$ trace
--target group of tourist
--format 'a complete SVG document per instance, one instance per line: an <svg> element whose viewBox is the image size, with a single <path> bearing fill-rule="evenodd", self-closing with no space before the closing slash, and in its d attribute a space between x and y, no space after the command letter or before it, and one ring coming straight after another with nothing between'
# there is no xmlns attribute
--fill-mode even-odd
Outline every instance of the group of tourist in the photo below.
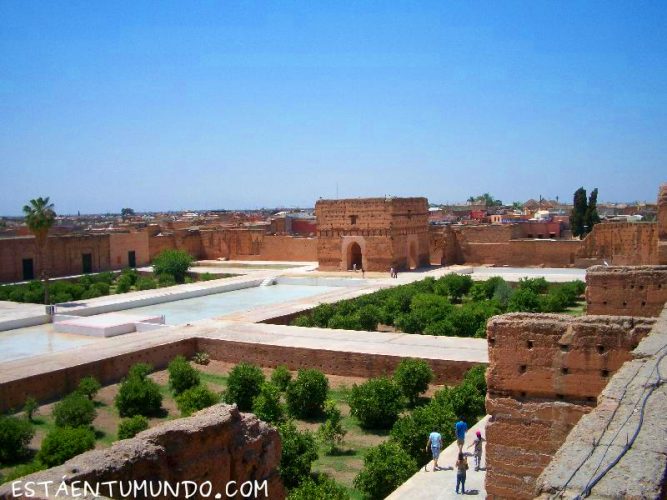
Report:
<svg viewBox="0 0 667 500"><path fill-rule="evenodd" d="M464 453L463 448L465 440L465 435L468 429L467 425L463 418L459 418L455 425L455 430L458 448L459 449L457 459L454 465L456 472L456 492L458 495L460 489L462 494L465 494L465 486L466 474L469 467L467 461L467 456L470 453ZM426 446L426 451L431 450L434 464L433 471L439 470L438 461L442 445L442 435L436 431L432 431L428 438ZM475 471L479 471L481 466L483 444L485 440L482 435L479 429L476 433L476 438L468 448L474 448L473 454L475 461ZM428 473L428 464L426 464L425 469Z"/></svg>

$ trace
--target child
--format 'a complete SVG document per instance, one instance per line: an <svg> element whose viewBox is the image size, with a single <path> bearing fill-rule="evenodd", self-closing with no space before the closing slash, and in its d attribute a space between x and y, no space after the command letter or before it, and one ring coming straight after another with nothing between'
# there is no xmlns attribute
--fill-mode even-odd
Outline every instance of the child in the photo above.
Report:
<svg viewBox="0 0 667 500"><path fill-rule="evenodd" d="M459 494L459 484L461 487L461 493L465 495L465 488L466 472L468 468L467 460L462 452L459 452L457 460L455 466L457 472L456 483L456 493Z"/></svg>
<svg viewBox="0 0 667 500"><path fill-rule="evenodd" d="M479 430L476 433L476 440L467 448L474 447L475 467L475 471L479 471L481 464L482 455L483 447L483 443L485 440L482 436Z"/></svg>

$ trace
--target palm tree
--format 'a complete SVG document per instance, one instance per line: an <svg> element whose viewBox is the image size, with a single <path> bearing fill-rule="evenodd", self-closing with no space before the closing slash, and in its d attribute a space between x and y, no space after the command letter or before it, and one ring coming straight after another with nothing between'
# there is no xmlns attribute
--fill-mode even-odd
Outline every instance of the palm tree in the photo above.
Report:
<svg viewBox="0 0 667 500"><path fill-rule="evenodd" d="M45 304L49 305L48 280L48 270L44 256L48 240L48 232L54 223L56 214L54 210L54 205L49 202L49 197L44 198L40 197L39 198L30 200L29 204L23 206L23 212L25 216L25 220L29 230L35 236L38 255L38 259L41 269L41 276L44 283Z"/></svg>

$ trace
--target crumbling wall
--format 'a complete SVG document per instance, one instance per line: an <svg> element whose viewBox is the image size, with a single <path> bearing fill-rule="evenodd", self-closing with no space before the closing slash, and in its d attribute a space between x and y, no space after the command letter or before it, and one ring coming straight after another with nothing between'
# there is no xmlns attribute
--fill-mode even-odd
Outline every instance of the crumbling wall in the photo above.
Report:
<svg viewBox="0 0 667 500"><path fill-rule="evenodd" d="M658 263L658 224L653 222L637 222L633 223L617 222L608 222L595 225L592 230L582 241L581 247L577 255L578 258L594 259L599 261L603 260L613 265L646 265Z"/></svg>
<svg viewBox="0 0 667 500"><path fill-rule="evenodd" d="M630 352L650 330L654 320L604 316L576 318L564 315L512 313L492 318L486 327L489 350L488 387L486 407L492 418L487 427L487 464L486 491L490 496L500 498L532 498L536 479L549 462L579 418L594 407L597 397L615 371L631 357Z"/></svg>
<svg viewBox="0 0 667 500"><path fill-rule="evenodd" d="M110 491L105 482L122 482L126 491L131 481L151 483L156 492L159 483L168 482L173 488L182 481L193 481L204 495L198 494L189 498L205 498L207 488L204 484L209 481L213 497L220 492L220 498L228 498L227 493L236 491L246 482L265 486L256 497L281 499L285 497L285 491L277 471L280 460L281 446L278 432L253 415L240 413L236 406L219 404L201 411L190 417L174 420L140 433L133 438L119 441L108 448L86 452L59 466L27 476L17 481L12 492L12 482L0 487L0 499L21 498L47 499L44 489L38 486L40 481L52 481L51 496L63 480L68 486L78 481L78 494L62 495L71 498L81 495L84 482L94 488L98 487L101 495L111 498L121 498L118 483ZM36 495L12 494L18 491L25 492L24 484L32 480ZM174 498L166 494L149 495L131 494L129 498ZM186 498L182 488L178 498Z"/></svg>
<svg viewBox="0 0 667 500"><path fill-rule="evenodd" d="M659 264L667 265L667 183L661 185L658 198L658 211L657 215L658 233L658 237L657 260Z"/></svg>
<svg viewBox="0 0 667 500"><path fill-rule="evenodd" d="M667 266L612 267L602 266L595 266L587 269L586 280L586 291L587 313L593 315L659 316L667 299Z"/></svg>
<svg viewBox="0 0 667 500"><path fill-rule="evenodd" d="M562 498L576 498L590 487L590 497L600 499L635 498L667 498L667 485L665 481L667 470L667 420L664 415L667 408L667 384L656 385L658 374L657 366L663 359L667 338L667 308L656 323L651 331L633 352L633 360L626 363L613 377L600 396L597 407L579 421L537 482L537 493L541 499ZM643 416L640 410L645 401Z"/></svg>

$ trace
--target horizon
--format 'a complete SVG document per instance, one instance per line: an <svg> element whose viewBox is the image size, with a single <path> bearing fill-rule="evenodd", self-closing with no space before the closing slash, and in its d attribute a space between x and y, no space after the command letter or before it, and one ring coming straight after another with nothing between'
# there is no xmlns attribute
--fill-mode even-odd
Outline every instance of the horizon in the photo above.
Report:
<svg viewBox="0 0 667 500"><path fill-rule="evenodd" d="M26 1L0 3L0 168L3 184L0 213L20 215L22 206L36 196L48 196L62 213L105 214L130 206L138 212L213 210L193 207L215 206L230 210L259 210L251 207L302 207L323 199L419 194L440 205L487 192L507 203L542 197L570 203L576 187L599 188L600 200L629 200L655 203L659 185L665 181L667 146L663 137L667 120L667 39L662 31L667 19L665 2L468 3L458 4L393 2L341 3L335 5L200 2L194 5L170 1L159 4L123 1L110 4L69 3L60 5Z"/></svg>

